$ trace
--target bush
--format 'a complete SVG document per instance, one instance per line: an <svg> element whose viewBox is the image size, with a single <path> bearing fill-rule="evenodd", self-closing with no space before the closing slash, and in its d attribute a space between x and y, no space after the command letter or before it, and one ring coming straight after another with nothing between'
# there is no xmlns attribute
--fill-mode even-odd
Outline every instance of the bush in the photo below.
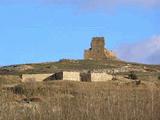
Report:
<svg viewBox="0 0 160 120"><path fill-rule="evenodd" d="M137 75L133 72L131 72L128 76L129 79L136 80L138 79Z"/></svg>
<svg viewBox="0 0 160 120"><path fill-rule="evenodd" d="M11 88L11 91L16 94L24 94L25 91L22 85L16 85L15 87Z"/></svg>
<svg viewBox="0 0 160 120"><path fill-rule="evenodd" d="M158 77L158 80L160 80L160 74Z"/></svg>

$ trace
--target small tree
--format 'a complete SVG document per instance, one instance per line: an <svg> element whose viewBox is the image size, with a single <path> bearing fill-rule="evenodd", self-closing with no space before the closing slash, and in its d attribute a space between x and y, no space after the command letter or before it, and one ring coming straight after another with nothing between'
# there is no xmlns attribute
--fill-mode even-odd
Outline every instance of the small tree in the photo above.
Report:
<svg viewBox="0 0 160 120"><path fill-rule="evenodd" d="M133 71L131 72L130 73L128 76L129 79L136 80L139 78L137 76Z"/></svg>

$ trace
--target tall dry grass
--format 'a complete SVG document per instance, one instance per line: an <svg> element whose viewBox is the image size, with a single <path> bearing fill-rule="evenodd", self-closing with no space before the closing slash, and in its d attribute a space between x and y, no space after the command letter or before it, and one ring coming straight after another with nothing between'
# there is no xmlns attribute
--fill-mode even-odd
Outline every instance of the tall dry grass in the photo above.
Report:
<svg viewBox="0 0 160 120"><path fill-rule="evenodd" d="M4 89L2 86L0 89L0 120L160 120L160 88L155 85L146 85L148 84L138 86L130 84L126 84L120 85L114 82L112 83L108 82L98 83L89 83L67 82L61 82L55 81L57 82L33 83L35 82L30 83L20 84L15 90L15 87L11 89ZM31 102L27 103L21 100L24 98L29 98L32 97L36 97L42 100L38 102Z"/></svg>

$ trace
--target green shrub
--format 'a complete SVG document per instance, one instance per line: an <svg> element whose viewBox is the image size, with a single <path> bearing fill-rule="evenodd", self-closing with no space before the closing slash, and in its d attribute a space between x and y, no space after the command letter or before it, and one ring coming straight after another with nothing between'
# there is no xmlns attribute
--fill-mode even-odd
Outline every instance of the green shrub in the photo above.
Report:
<svg viewBox="0 0 160 120"><path fill-rule="evenodd" d="M25 92L25 90L23 86L21 85L17 85L14 87L10 88L11 91L16 94L24 94Z"/></svg>
<svg viewBox="0 0 160 120"><path fill-rule="evenodd" d="M158 80L160 80L160 74L158 77Z"/></svg>
<svg viewBox="0 0 160 120"><path fill-rule="evenodd" d="M137 75L133 72L130 72L130 74L128 76L129 79L136 80L138 79Z"/></svg>

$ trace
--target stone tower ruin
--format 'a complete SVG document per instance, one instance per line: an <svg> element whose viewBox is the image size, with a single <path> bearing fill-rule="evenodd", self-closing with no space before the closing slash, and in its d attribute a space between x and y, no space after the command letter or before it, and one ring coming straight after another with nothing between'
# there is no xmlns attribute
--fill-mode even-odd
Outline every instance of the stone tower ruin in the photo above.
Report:
<svg viewBox="0 0 160 120"><path fill-rule="evenodd" d="M105 48L105 41L104 37L94 37L92 40L91 44L91 48L89 50L85 50L84 57L84 59L98 60L110 58L114 58L115 60L116 56L112 51L110 51Z"/></svg>

